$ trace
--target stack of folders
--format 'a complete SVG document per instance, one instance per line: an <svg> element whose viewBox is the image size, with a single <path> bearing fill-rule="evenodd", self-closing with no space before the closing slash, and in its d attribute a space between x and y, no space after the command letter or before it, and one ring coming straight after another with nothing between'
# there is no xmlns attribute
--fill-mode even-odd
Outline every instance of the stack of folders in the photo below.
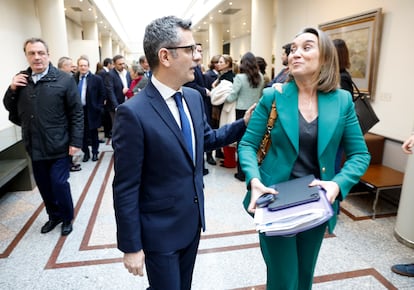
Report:
<svg viewBox="0 0 414 290"><path fill-rule="evenodd" d="M256 226L256 230L270 236L285 236L294 235L298 233L315 227L329 220L333 215L333 210L331 205L327 199L324 191L318 187L311 187L307 186L316 178L312 175L303 177L271 186L279 192L276 196L276 199L266 207L262 208L256 208L254 219Z"/></svg>

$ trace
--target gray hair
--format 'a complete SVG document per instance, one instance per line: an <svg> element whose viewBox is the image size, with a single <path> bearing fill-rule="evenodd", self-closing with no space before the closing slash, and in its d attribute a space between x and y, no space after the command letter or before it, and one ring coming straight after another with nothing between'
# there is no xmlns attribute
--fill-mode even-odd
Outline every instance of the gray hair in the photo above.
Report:
<svg viewBox="0 0 414 290"><path fill-rule="evenodd" d="M140 64L133 64L131 67L131 69L135 74L140 75L144 75L145 71L144 73L144 70Z"/></svg>
<svg viewBox="0 0 414 290"><path fill-rule="evenodd" d="M39 42L43 44L45 48L47 53L49 53L49 49L47 44L43 39L39 38L32 37L34 38L30 38L25 41L23 47L24 53L26 53L26 47L28 43L33 44Z"/></svg>
<svg viewBox="0 0 414 290"><path fill-rule="evenodd" d="M62 69L66 62L68 61L72 61L72 59L68 57L64 56L60 58L59 57L58 64L58 68L61 69Z"/></svg>
<svg viewBox="0 0 414 290"><path fill-rule="evenodd" d="M146 58L148 63L152 70L156 69L159 65L158 52L162 47L167 47L174 46L178 45L181 40L180 37L180 29L185 30L191 30L191 20L184 20L174 16L167 16L165 17L159 18L153 21L146 27L143 41L143 45Z"/></svg>

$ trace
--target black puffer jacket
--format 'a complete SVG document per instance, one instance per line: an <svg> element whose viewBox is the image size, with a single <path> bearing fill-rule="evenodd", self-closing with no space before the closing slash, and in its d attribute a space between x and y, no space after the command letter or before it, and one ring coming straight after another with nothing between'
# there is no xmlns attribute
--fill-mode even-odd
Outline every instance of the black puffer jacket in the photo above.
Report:
<svg viewBox="0 0 414 290"><path fill-rule="evenodd" d="M69 146L81 148L83 135L83 111L81 102L75 81L71 76L66 73L59 70L50 64L48 73L34 85L31 76L32 70L29 68L25 71L20 72L28 75L28 84L24 87L18 87L15 92L8 88L4 98L4 104L9 113L9 120L22 127L22 136L26 149L33 161L61 158L67 156L69 152Z"/></svg>

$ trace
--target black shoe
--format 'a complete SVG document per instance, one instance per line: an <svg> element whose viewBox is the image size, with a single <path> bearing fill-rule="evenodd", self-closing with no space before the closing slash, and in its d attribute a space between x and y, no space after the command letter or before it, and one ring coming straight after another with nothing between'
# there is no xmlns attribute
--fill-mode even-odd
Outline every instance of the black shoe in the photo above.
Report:
<svg viewBox="0 0 414 290"><path fill-rule="evenodd" d="M86 162L90 159L90 155L89 154L85 154L82 161L85 162Z"/></svg>
<svg viewBox="0 0 414 290"><path fill-rule="evenodd" d="M54 229L58 224L62 222L62 220L49 220L42 226L41 231L42 234L47 233Z"/></svg>
<svg viewBox="0 0 414 290"><path fill-rule="evenodd" d="M234 175L235 178L241 181L245 181L245 175L244 174L236 173Z"/></svg>
<svg viewBox="0 0 414 290"><path fill-rule="evenodd" d="M80 171L81 169L81 168L80 164L72 164L70 168L70 171L73 172Z"/></svg>
<svg viewBox="0 0 414 290"><path fill-rule="evenodd" d="M216 158L220 158L223 159L224 157L224 155L222 151L220 150L216 150L215 155Z"/></svg>
<svg viewBox="0 0 414 290"><path fill-rule="evenodd" d="M203 171L203 176L205 176L205 175L209 174L209 170L206 168L204 168Z"/></svg>
<svg viewBox="0 0 414 290"><path fill-rule="evenodd" d="M71 233L73 229L72 224L71 222L63 222L62 227L61 234L62 236L66 236L70 234Z"/></svg>
<svg viewBox="0 0 414 290"><path fill-rule="evenodd" d="M92 159L90 160L94 161L97 161L98 159L98 154L92 154Z"/></svg>
<svg viewBox="0 0 414 290"><path fill-rule="evenodd" d="M216 162L210 154L207 158L207 163L209 163L211 165L216 165Z"/></svg>

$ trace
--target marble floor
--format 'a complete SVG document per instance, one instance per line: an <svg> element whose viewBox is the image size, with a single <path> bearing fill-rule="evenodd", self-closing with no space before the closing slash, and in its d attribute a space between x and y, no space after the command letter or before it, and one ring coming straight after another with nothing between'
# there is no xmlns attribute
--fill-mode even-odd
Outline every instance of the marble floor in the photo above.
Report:
<svg viewBox="0 0 414 290"><path fill-rule="evenodd" d="M145 289L148 285L146 277L134 277L125 270L121 261L122 254L116 247L115 224L112 202L111 181L113 177L112 148L108 142L101 145L98 162L82 162L82 171L71 173L70 180L75 207L74 231L67 237L60 236L60 226L47 234L40 234L40 228L47 219L43 205L37 190L5 193L0 198L0 289ZM393 235L396 218L396 205L380 199L376 219L370 218L373 195L356 195L343 202L339 220L334 235L327 235L322 246L316 269L313 289L414 289L414 279L397 275L390 271L390 266L395 263L414 262L414 251L398 242ZM265 289L265 269L252 219L244 211L241 204L246 185L232 177L236 170L207 165L210 173L205 176L207 230L203 233L196 262L192 290L226 289L241 290Z"/></svg>

